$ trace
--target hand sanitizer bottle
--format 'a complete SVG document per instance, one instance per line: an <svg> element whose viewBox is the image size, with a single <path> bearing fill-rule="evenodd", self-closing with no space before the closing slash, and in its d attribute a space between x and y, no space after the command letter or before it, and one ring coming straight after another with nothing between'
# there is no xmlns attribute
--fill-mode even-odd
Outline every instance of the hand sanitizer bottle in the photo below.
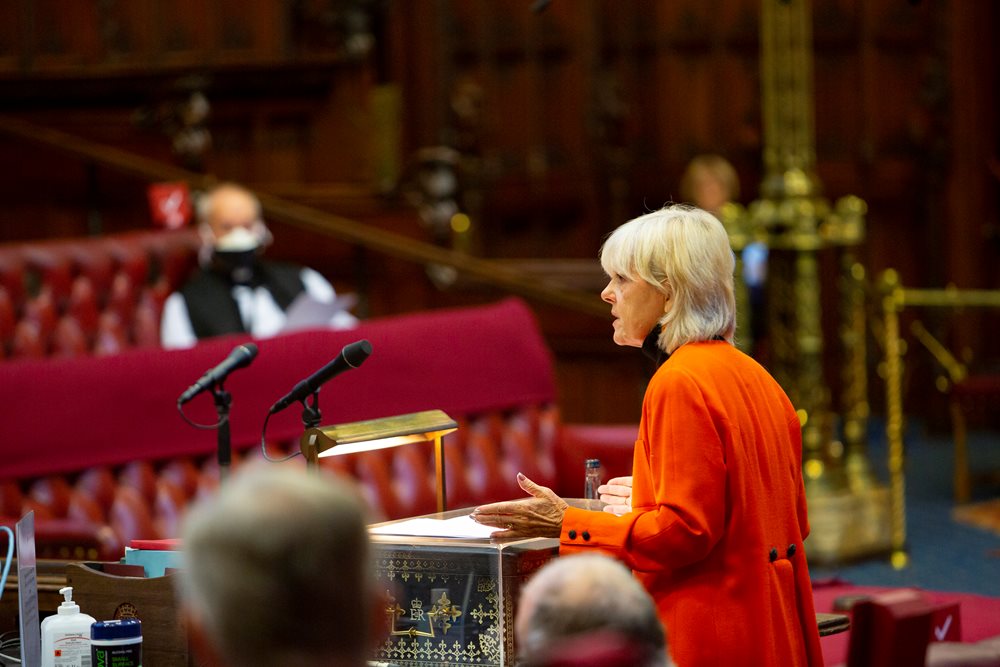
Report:
<svg viewBox="0 0 1000 667"><path fill-rule="evenodd" d="M90 627L96 620L91 616L81 613L79 607L72 599L72 587L60 588L60 594L64 595L65 601L58 607L57 614L44 619L41 624L42 654L41 667L91 667Z"/></svg>

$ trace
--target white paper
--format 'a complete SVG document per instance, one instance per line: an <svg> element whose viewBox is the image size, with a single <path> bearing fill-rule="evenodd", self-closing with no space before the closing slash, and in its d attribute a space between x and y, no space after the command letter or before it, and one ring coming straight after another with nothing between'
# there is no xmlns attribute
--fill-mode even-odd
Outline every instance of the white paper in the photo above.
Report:
<svg viewBox="0 0 1000 667"><path fill-rule="evenodd" d="M469 514L444 520L425 518L415 518L369 529L372 534L454 538L488 538L500 529L476 523Z"/></svg>
<svg viewBox="0 0 1000 667"><path fill-rule="evenodd" d="M317 328L329 326L336 315L341 312L348 311L357 304L357 298L356 294L337 295L332 301L326 302L317 300L304 291L291 303L286 311L286 320L283 328L283 332L288 332L311 328Z"/></svg>

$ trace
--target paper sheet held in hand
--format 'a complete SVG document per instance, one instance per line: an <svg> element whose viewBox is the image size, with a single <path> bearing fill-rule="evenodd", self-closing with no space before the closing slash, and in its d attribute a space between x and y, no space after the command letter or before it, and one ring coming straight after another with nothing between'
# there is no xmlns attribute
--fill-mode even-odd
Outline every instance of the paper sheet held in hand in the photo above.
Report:
<svg viewBox="0 0 1000 667"><path fill-rule="evenodd" d="M354 294L338 295L331 301L320 301L314 298L306 292L303 292L290 304L286 311L286 321L283 328L283 332L289 332L330 326L333 319L340 311L348 311L356 305L358 297Z"/></svg>
<svg viewBox="0 0 1000 667"><path fill-rule="evenodd" d="M473 521L469 515L466 515L444 520L426 518L416 518L369 529L371 534L455 538L487 538L499 529L482 525Z"/></svg>

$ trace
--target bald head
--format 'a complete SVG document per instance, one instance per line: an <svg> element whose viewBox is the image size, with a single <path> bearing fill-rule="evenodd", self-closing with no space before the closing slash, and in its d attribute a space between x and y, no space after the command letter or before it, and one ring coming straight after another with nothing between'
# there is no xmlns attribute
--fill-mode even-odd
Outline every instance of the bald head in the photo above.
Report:
<svg viewBox="0 0 1000 667"><path fill-rule="evenodd" d="M604 555L588 554L560 557L545 565L523 588L515 621L515 630L520 653L526 660L545 653L546 649L566 639L607 631L641 649L652 658L645 664L662 665L666 663L665 637L652 599L642 586L621 563Z"/></svg>
<svg viewBox="0 0 1000 667"><path fill-rule="evenodd" d="M257 233L259 227L263 226L261 205L257 197L249 190L235 183L224 183L210 189L199 198L197 208L198 221L210 234L213 240L217 241L233 231L241 228L247 231Z"/></svg>

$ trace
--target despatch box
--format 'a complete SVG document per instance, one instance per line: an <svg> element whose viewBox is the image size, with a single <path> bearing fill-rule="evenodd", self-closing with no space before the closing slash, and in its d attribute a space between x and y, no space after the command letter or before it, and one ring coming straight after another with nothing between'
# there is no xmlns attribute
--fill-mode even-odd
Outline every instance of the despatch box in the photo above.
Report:
<svg viewBox="0 0 1000 667"><path fill-rule="evenodd" d="M373 656L374 660L404 667L456 665L468 665L504 667L514 665L516 656L513 628L514 611L522 584L545 563L558 554L558 539L494 540L487 538L446 538L372 534L377 581L387 601L384 611L390 630L389 637ZM471 510L460 510L428 517L453 518L466 514ZM388 522L375 527L382 528L401 522Z"/></svg>

